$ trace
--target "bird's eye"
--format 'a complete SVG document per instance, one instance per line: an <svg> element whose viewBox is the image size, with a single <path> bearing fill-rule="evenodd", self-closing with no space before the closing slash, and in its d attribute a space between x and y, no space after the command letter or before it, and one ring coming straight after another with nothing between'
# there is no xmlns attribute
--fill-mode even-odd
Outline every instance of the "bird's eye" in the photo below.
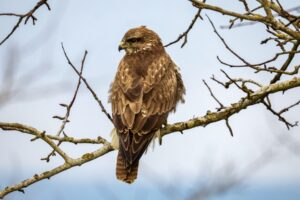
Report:
<svg viewBox="0 0 300 200"><path fill-rule="evenodd" d="M142 38L130 38L126 40L128 41L127 42L131 43L140 42L142 41Z"/></svg>

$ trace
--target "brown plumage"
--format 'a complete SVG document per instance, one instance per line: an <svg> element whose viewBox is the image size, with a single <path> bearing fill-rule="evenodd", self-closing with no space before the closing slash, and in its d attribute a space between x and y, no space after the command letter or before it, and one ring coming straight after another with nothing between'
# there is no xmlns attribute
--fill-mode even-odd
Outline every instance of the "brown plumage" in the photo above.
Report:
<svg viewBox="0 0 300 200"><path fill-rule="evenodd" d="M145 27L142 26L137 28L131 29L125 34L119 46L119 50L125 49L126 53L120 62L116 76L111 86L109 100L112 105L112 112L114 124L119 138L119 153L118 153L116 174L118 179L128 183L132 183L136 179L137 175L139 160L153 138L156 131L166 122L169 112L175 111L176 105L179 101L183 101L183 97L185 90L182 80L177 67L166 52L158 35Z"/></svg>

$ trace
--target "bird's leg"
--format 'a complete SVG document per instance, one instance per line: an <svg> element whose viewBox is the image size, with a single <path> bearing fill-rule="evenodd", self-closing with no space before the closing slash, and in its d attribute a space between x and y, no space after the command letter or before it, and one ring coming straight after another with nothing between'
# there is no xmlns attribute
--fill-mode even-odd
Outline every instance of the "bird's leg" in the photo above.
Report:
<svg viewBox="0 0 300 200"><path fill-rule="evenodd" d="M117 132L115 128L113 128L110 134L111 138L112 138L111 143L112 147L117 150L119 149L119 138Z"/></svg>
<svg viewBox="0 0 300 200"><path fill-rule="evenodd" d="M155 133L155 137L159 138L158 139L159 145L162 145L162 135L160 129L158 129ZM162 127L160 128L162 128L166 127L167 123L167 119L162 125Z"/></svg>
<svg viewBox="0 0 300 200"><path fill-rule="evenodd" d="M155 137L158 138L159 145L162 145L162 138L160 129L158 129L155 133Z"/></svg>

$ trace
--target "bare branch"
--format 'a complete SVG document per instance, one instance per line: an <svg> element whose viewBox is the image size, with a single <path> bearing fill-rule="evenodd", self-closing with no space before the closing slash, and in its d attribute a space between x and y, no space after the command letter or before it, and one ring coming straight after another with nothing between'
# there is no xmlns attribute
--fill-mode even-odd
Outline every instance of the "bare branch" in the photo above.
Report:
<svg viewBox="0 0 300 200"><path fill-rule="evenodd" d="M292 51L288 51L277 53L271 58L265 61L259 63L251 64L250 65L250 66L255 67L258 66L262 66L277 60L277 58L283 55L289 55L287 56L298 54L300 53L300 51L294 50L290 50ZM242 65L236 65L228 64L223 61L218 57L216 58L223 64L232 67L249 67L249 66L248 64ZM268 71L268 69L262 68L253 68L258 71L264 71L262 70ZM275 70L269 69L270 72L275 72ZM283 71L286 69L281 69L279 70Z"/></svg>
<svg viewBox="0 0 300 200"><path fill-rule="evenodd" d="M229 81L230 82L228 82L224 85L228 85L228 87L230 83L232 83L237 86L237 88L244 92L246 92L248 94L249 94L248 91L245 91L241 86L237 84L237 82L233 79L223 70L220 71L226 76L227 79L228 77Z"/></svg>
<svg viewBox="0 0 300 200"><path fill-rule="evenodd" d="M285 91L300 86L300 78L294 77L293 79L273 84L265 86L261 88L257 91L250 94L249 97L243 98L238 102L234 103L222 110L217 112L210 112L206 115L202 117L198 117L184 122L179 122L171 125L167 125L165 128L161 129L161 134L166 135L174 132L178 132L200 126L205 126L212 123L223 120L241 111L249 106L254 105L260 103L262 99L271 94L281 91Z"/></svg>
<svg viewBox="0 0 300 200"><path fill-rule="evenodd" d="M221 81L217 79L216 79L214 75L212 75L211 80L212 80L219 84L220 85L221 85L227 89L229 87L227 86Z"/></svg>
<svg viewBox="0 0 300 200"><path fill-rule="evenodd" d="M233 137L233 131L229 123L229 118L227 118L226 120L225 118L226 125L229 131L231 136Z"/></svg>
<svg viewBox="0 0 300 200"><path fill-rule="evenodd" d="M300 40L300 33L287 27L283 24L277 20L271 20L267 17L263 16L259 14L254 14L250 15L242 14L224 9L220 7L207 4L199 0L190 0L193 4L195 7L203 9L211 10L221 14L229 16L236 17L242 20L246 20L250 21L259 22L267 25L277 30L279 30L285 33L298 40Z"/></svg>
<svg viewBox="0 0 300 200"><path fill-rule="evenodd" d="M34 7L34 8L29 11L28 12L24 14L6 13L0 13L0 16L10 16L19 17L18 21L9 33L0 43L0 45L1 45L11 37L11 36L17 29L23 20L25 20L25 24L27 23L29 19L33 19L32 20L33 25L35 25L35 21L38 19L33 15L42 5L46 5L49 11L51 10L49 5L47 1L48 0L40 0Z"/></svg>
<svg viewBox="0 0 300 200"><path fill-rule="evenodd" d="M99 136L98 137L94 139L88 138L77 138L65 136L63 137L55 135L52 135L37 131L38 130L34 128L29 126L17 123L6 123L0 122L0 128L3 130L12 131L12 130L24 133L35 136L31 141L35 141L35 140L40 138L39 135L44 134L44 136L52 140L72 143L76 145L77 144L104 144L108 143L105 139Z"/></svg>
<svg viewBox="0 0 300 200"><path fill-rule="evenodd" d="M257 71L255 72L265 71L271 73L275 73L289 75L294 75L298 73L300 68L300 65L295 66L293 71L289 72L285 71L287 67L290 63L296 53L300 53L297 50L298 46L299 46L298 42L296 43L288 55L289 55L289 57L286 63L287 64L284 64L280 70L279 70L275 68L267 68L265 65L270 62L275 61L278 57L278 56L286 54L288 54L284 52L282 53L277 53L273 58L258 64L252 64L247 61L243 58L231 48L230 47L225 40L219 33L216 29L215 26L209 17L207 16L208 19L213 28L214 31L219 38L221 40L225 47L227 49L236 57L245 64L243 65L235 65L229 64L223 61L217 56L218 61L222 64L231 67L249 67ZM263 67L258 67L259 65L263 65L265 66Z"/></svg>
<svg viewBox="0 0 300 200"><path fill-rule="evenodd" d="M247 12L251 12L250 11L248 4L246 0L238 0L243 3L244 7Z"/></svg>
<svg viewBox="0 0 300 200"><path fill-rule="evenodd" d="M298 124L297 120L295 123L291 123L289 122L281 115L282 113L276 111L270 106L272 105L270 105L264 101L262 101L262 102L269 111L273 114L278 117L279 121L283 122L286 126L288 130L293 127L297 126ZM297 103L296 105L298 105Z"/></svg>
<svg viewBox="0 0 300 200"><path fill-rule="evenodd" d="M85 51L81 64L80 71L80 75L77 83L76 88L74 92L74 94L69 104L68 105L64 104L59 104L66 108L66 112L64 117L55 116L52 118L56 118L62 120L62 123L56 135L57 136L61 136L59 135L63 132L66 125L69 121L69 118L72 107L76 99L81 83L81 76L83 72L84 63L88 52L86 51ZM44 161L48 162L50 161L50 157L55 155L55 150L53 149L51 153L49 153L46 157L41 159L42 160L46 160ZM60 146L61 145L63 141L59 141L57 145L58 146Z"/></svg>
<svg viewBox="0 0 300 200"><path fill-rule="evenodd" d="M289 71L279 70L273 67L266 67L266 65L264 65L263 69L262 67L258 67L255 65L250 64L244 65L235 65L229 64L223 61L218 57L217 56L218 61L222 64L228 66L232 68L247 67L249 67L255 70L255 73L257 73L261 71L265 71L265 72L281 74L290 75L294 75L298 73L300 68L300 65L296 65L292 71Z"/></svg>
<svg viewBox="0 0 300 200"><path fill-rule="evenodd" d="M229 20L230 24L225 26L220 26L221 29L229 29L233 28L247 25L251 25L256 23L258 22L247 22L235 24L236 21L240 19L238 17L234 17L236 18L230 20L230 22ZM257 7L253 9L249 12L248 12L243 15L251 15L253 12L258 10L262 8L261 4L260 6Z"/></svg>
<svg viewBox="0 0 300 200"><path fill-rule="evenodd" d="M167 47L172 45L178 42L182 39L184 38L184 42L182 43L181 48L183 48L187 42L188 35L189 33L192 29L194 25L199 18L202 19L201 14L200 16L201 12L202 9L198 9L198 10L191 22L186 31L183 32L183 33L179 35L177 39L165 45L164 47ZM203 0L204 4L206 1L207 0Z"/></svg>
<svg viewBox="0 0 300 200"><path fill-rule="evenodd" d="M214 24L211 20L208 15L206 15L214 31L215 34L216 32L216 34L222 42L226 48L227 49L240 60L248 66L248 65L252 65L249 63L235 52L235 51L232 50L221 35L219 33L216 29Z"/></svg>
<svg viewBox="0 0 300 200"><path fill-rule="evenodd" d="M186 31L179 35L177 39L165 45L164 47L167 47L172 45L178 42L182 39L184 39L183 44L182 42L181 48L183 48L187 42L188 35L189 33L192 29L198 18L202 19L201 15L200 14L202 9L198 9L198 10L190 24Z"/></svg>
<svg viewBox="0 0 300 200"><path fill-rule="evenodd" d="M69 104L68 105L64 104L63 105L66 109L66 113L64 117L62 118L63 120L61 126L58 131L56 135L59 136L63 131L67 122L73 105L76 99L81 83L81 78L83 71L84 63L88 52L86 51L85 51L81 64L80 70L79 74L80 74L74 94Z"/></svg>
<svg viewBox="0 0 300 200"><path fill-rule="evenodd" d="M79 72L76 68L72 63L69 58L64 48L63 43L61 45L65 56L68 62L69 66L73 67L72 68L82 80L85 84L89 91L90 91L94 98L97 102L100 107L102 112L106 115L109 120L113 123L112 117L110 115L106 110L101 101L98 97L94 91L90 86L87 81L83 76L81 76Z"/></svg>
<svg viewBox="0 0 300 200"><path fill-rule="evenodd" d="M288 54L288 58L287 59L280 69L280 71L285 71L288 67L292 61L294 57L297 52L298 46L299 48L300 41L298 41L298 43L297 41L295 45L294 43L293 49L292 47L291 53ZM277 73L279 74L276 74L274 78L270 81L271 84L277 82L279 80L280 80L282 73Z"/></svg>
<svg viewBox="0 0 300 200"><path fill-rule="evenodd" d="M39 131L36 129L35 128L20 124L16 123L10 123L12 124L6 123L4 123L0 122L0 128L3 130L13 130L29 134L33 135L38 138L42 139L44 141L50 146L67 162L69 162L71 159L68 155L57 146L45 133L45 131Z"/></svg>
<svg viewBox="0 0 300 200"><path fill-rule="evenodd" d="M209 91L211 96L212 96L214 100L218 103L220 107L216 109L218 110L216 111L219 111L223 109L224 108L225 108L223 104L216 98L208 84L207 84L205 80L203 80L203 82Z"/></svg>
<svg viewBox="0 0 300 200"><path fill-rule="evenodd" d="M51 177L76 166L80 166L103 155L113 150L112 146L108 143L107 142L104 146L93 152L82 155L80 158L70 160L70 161L63 164L55 168L48 171L46 171L40 174L36 174L32 177L23 181L18 184L11 186L6 187L4 190L0 191L0 199L2 199L8 194L15 191L19 191L35 183L44 179L50 179Z"/></svg>
<svg viewBox="0 0 300 200"><path fill-rule="evenodd" d="M246 86L247 83L250 83L256 86L261 87L263 86L259 83L253 80L249 79L246 79L238 78L236 79L232 79L224 84L225 89L226 88L229 88L231 84L237 83L241 82L242 84L242 89L245 85Z"/></svg>
<svg viewBox="0 0 300 200"><path fill-rule="evenodd" d="M279 115L280 113L280 115L288 111L290 111L288 110L300 104L300 100L295 103L285 108L278 112Z"/></svg>

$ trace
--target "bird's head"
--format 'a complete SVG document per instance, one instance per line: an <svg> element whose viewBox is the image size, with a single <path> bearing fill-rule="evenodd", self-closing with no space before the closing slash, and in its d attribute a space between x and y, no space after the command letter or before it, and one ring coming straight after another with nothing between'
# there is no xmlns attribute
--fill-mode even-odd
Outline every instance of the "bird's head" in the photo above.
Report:
<svg viewBox="0 0 300 200"><path fill-rule="evenodd" d="M127 54L131 54L143 51L148 51L156 47L162 47L162 43L161 40L157 34L153 31L149 29L144 26L139 26L141 27L134 28L127 31L120 43L119 47L119 51L123 50L124 49L125 50Z"/></svg>

